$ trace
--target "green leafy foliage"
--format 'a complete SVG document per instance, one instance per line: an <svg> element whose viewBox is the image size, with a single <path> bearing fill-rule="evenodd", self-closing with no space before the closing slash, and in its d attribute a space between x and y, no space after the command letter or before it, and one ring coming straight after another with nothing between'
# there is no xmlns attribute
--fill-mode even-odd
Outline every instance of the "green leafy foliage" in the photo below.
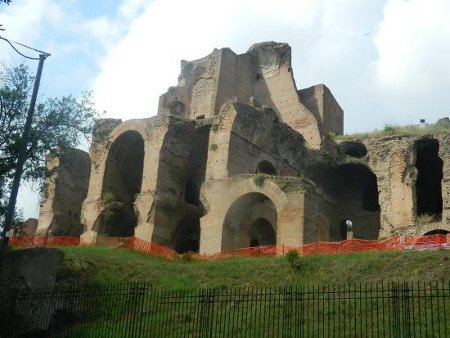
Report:
<svg viewBox="0 0 450 338"><path fill-rule="evenodd" d="M298 251L296 250L290 250L286 255L286 259L287 259L291 267L294 271L299 271L301 268L302 264L301 257Z"/></svg>
<svg viewBox="0 0 450 338"><path fill-rule="evenodd" d="M77 99L71 96L64 96L57 98L46 98L39 97L36 104L22 179L36 182L41 185L45 176L45 158L52 153L56 153L58 149L78 146L83 139L89 141L93 125L98 115L93 106L91 93L84 93ZM10 186L14 173L30 100L33 82L28 69L24 64L13 68L4 67L0 71L0 223L3 219L7 200L9 196Z"/></svg>
<svg viewBox="0 0 450 338"><path fill-rule="evenodd" d="M108 204L115 200L115 197L113 193L109 192L105 192L104 194L103 192L101 199L103 204L107 205Z"/></svg>
<svg viewBox="0 0 450 338"><path fill-rule="evenodd" d="M183 127L184 123L183 121L179 120L178 120L174 122L174 126L175 128L179 128Z"/></svg>
<svg viewBox="0 0 450 338"><path fill-rule="evenodd" d="M259 174L255 174L253 177L254 184L259 188L260 188L264 187L265 183L266 176L265 174L257 173Z"/></svg>

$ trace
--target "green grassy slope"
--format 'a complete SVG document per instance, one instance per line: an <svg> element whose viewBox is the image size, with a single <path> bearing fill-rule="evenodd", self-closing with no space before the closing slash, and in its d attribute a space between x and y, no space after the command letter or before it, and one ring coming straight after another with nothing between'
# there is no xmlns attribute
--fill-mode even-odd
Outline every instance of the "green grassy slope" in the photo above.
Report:
<svg viewBox="0 0 450 338"><path fill-rule="evenodd" d="M237 259L213 262L170 262L121 249L112 249L96 247L64 247L65 260L59 271L60 284L69 283L75 278L81 278L89 284L123 283L134 282L149 282L158 288L167 290L205 287L222 288L258 286L273 286L317 284L375 283L397 281L428 281L435 280L446 281L450 279L450 250L434 250L415 252L359 253L324 256L313 256L303 257L300 271L294 273L285 257Z"/></svg>

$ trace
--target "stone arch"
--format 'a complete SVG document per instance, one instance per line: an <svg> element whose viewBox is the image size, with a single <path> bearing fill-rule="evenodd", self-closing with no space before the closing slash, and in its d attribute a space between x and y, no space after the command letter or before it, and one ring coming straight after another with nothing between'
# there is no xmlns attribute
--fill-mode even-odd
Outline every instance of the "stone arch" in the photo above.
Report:
<svg viewBox="0 0 450 338"><path fill-rule="evenodd" d="M439 155L439 142L435 139L423 139L415 142L416 163L415 163L417 170L417 178L415 186L416 206L416 216L427 215L432 215L436 217L436 219L441 220L443 207L442 190L443 166L443 162Z"/></svg>
<svg viewBox="0 0 450 338"><path fill-rule="evenodd" d="M256 168L256 173L260 173L270 175L277 175L277 171L275 167L270 161L264 160L259 163Z"/></svg>
<svg viewBox="0 0 450 338"><path fill-rule="evenodd" d="M449 230L441 229L434 229L436 230L432 230L427 232L422 236L428 236L440 234L442 235L446 235L450 234L450 232Z"/></svg>
<svg viewBox="0 0 450 338"><path fill-rule="evenodd" d="M274 203L264 194L260 192L251 192L241 196L234 201L228 209L224 219L222 230L222 250L234 249L244 247L249 247L252 243L252 239L256 239L260 246L262 237L265 243L276 244L276 230L277 212ZM258 208L254 208L261 205L266 211L266 217L262 218L257 212Z"/></svg>
<svg viewBox="0 0 450 338"><path fill-rule="evenodd" d="M449 234L450 232L450 224L438 223L435 223L431 224L425 224L420 226L420 232L416 232L416 235L423 236L434 234Z"/></svg>
<svg viewBox="0 0 450 338"><path fill-rule="evenodd" d="M136 226L136 219L134 211L134 201L141 190L144 159L144 141L140 133L132 129L122 133L114 139L109 149L106 161L102 184L102 202L106 205L105 209L95 222L97 224L92 230L101 232L97 235L112 236L122 236L124 237L132 235ZM123 230L117 230L108 229L114 225Z"/></svg>
<svg viewBox="0 0 450 338"><path fill-rule="evenodd" d="M327 202L325 209L325 213L329 223L329 240L341 240L345 239L342 227L342 220L351 220L353 224L352 231L353 238L368 239L378 239L381 226L377 177L368 167L360 163L349 163L336 166L319 165L313 169L310 168L311 178L322 190Z"/></svg>

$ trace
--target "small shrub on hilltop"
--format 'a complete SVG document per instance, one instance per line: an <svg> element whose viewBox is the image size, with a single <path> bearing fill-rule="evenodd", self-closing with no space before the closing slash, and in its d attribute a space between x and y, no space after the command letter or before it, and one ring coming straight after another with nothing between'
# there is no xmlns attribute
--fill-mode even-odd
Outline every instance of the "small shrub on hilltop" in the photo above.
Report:
<svg viewBox="0 0 450 338"><path fill-rule="evenodd" d="M302 262L301 257L298 251L296 250L290 250L286 255L286 257L291 267L294 271L299 271L301 268Z"/></svg>

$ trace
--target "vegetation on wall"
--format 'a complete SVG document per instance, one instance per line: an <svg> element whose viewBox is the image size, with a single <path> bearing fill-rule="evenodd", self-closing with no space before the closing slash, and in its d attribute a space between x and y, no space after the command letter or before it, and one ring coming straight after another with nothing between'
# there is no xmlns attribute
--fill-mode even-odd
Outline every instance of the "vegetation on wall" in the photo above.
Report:
<svg viewBox="0 0 450 338"><path fill-rule="evenodd" d="M441 134L450 133L450 120L444 118L433 124L400 126L396 125L385 125L382 130L375 130L371 132L350 134L346 135L330 135L333 137L327 136L331 139L344 140L366 139L368 138L390 136L394 135L405 136L422 136L430 134Z"/></svg>

